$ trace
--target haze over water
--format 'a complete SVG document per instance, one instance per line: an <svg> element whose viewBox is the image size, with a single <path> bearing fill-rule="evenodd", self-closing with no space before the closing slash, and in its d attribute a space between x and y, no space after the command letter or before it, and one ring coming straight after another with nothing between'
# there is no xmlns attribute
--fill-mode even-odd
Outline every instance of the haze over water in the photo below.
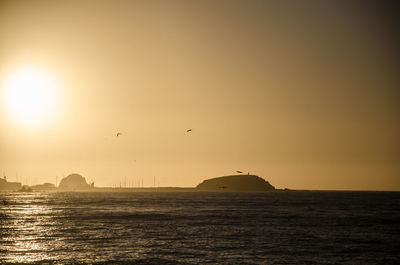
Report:
<svg viewBox="0 0 400 265"><path fill-rule="evenodd" d="M232 174L237 170L265 177L278 188L338 190L400 190L400 175L399 54L398 1L341 0L337 1L258 1L232 0L226 1L127 1L123 0L109 1L14 1L0 0L0 80L2 89L0 107L0 169L13 181L17 179L25 184L52 183L71 173L80 173L98 186L117 186L126 179L132 182L143 180L145 186L152 186L154 177L161 186L193 187L206 178Z"/></svg>

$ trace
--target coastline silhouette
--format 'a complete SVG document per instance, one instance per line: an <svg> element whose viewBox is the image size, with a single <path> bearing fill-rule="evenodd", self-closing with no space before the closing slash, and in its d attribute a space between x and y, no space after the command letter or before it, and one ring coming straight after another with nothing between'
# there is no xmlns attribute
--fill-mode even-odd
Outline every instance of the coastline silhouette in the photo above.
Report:
<svg viewBox="0 0 400 265"><path fill-rule="evenodd" d="M97 191L105 191L109 190L114 191L125 191L123 192L132 191L182 191L225 191L248 192L273 191L276 190L269 182L255 175L233 175L217 177L209 179L206 179L195 187L155 187L155 178L154 181L154 187L126 187L126 185L117 188L109 187L95 187L94 182L88 183L84 177L79 174L73 173L63 178L62 178L58 186L51 183L38 184L33 186L23 185L20 183L8 182L4 179L0 181L0 191L18 191L22 192L41 191L88 191L92 192Z"/></svg>

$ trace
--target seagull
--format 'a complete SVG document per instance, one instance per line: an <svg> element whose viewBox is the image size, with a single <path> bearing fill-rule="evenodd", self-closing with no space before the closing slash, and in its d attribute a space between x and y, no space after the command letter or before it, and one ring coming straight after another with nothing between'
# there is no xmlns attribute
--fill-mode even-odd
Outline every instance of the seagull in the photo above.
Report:
<svg viewBox="0 0 400 265"><path fill-rule="evenodd" d="M119 132L116 134L117 137L123 134Z"/></svg>
<svg viewBox="0 0 400 265"><path fill-rule="evenodd" d="M193 129L189 129L185 132L191 132L192 130Z"/></svg>
<svg viewBox="0 0 400 265"><path fill-rule="evenodd" d="M235 171L238 173L244 173L241 171Z"/></svg>

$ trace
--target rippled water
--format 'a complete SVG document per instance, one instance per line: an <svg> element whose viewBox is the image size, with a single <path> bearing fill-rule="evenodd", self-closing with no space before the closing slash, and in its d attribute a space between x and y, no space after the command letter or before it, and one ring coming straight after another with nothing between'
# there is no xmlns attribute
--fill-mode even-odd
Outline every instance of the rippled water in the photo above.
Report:
<svg viewBox="0 0 400 265"><path fill-rule="evenodd" d="M216 264L400 264L400 193L392 192L271 192L250 194L242 193L0 193L0 263L55 264L121 264L203 264L207 263Z"/></svg>

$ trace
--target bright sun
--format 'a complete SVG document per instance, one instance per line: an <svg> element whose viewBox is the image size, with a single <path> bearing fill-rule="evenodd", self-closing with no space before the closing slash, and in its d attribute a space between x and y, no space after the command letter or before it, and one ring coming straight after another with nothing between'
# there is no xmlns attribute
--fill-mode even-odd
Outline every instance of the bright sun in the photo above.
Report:
<svg viewBox="0 0 400 265"><path fill-rule="evenodd" d="M10 75L5 81L3 91L4 106L5 106L8 116L15 122L25 125L38 125L50 121L54 116L59 103L59 94L58 87L50 75L43 71L33 68L23 68Z"/></svg>

